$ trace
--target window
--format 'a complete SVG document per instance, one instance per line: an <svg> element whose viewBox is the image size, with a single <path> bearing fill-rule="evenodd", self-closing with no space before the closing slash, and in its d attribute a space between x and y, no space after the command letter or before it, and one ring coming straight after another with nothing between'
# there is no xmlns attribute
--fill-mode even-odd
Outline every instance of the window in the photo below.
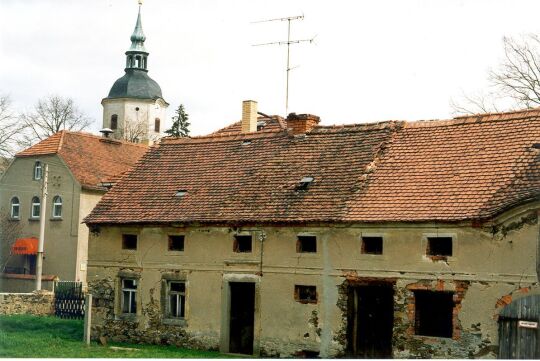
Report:
<svg viewBox="0 0 540 361"><path fill-rule="evenodd" d="M19 219L20 217L20 202L18 197L13 197L11 200L11 209L10 214L11 218L15 219Z"/></svg>
<svg viewBox="0 0 540 361"><path fill-rule="evenodd" d="M34 180L41 180L42 176L42 165L40 161L36 161L34 167Z"/></svg>
<svg viewBox="0 0 540 361"><path fill-rule="evenodd" d="M113 114L111 117L110 128L112 130L116 130L118 127L118 116L117 114Z"/></svg>
<svg viewBox="0 0 540 361"><path fill-rule="evenodd" d="M362 237L362 241L361 252L363 254L368 254L381 255L383 252L383 238L381 237Z"/></svg>
<svg viewBox="0 0 540 361"><path fill-rule="evenodd" d="M252 236L250 235L236 235L234 240L233 249L234 252L243 253L247 253L252 252Z"/></svg>
<svg viewBox="0 0 540 361"><path fill-rule="evenodd" d="M185 302L186 288L184 282L170 281L168 284L168 308L167 312L169 317L176 318L185 318Z"/></svg>
<svg viewBox="0 0 540 361"><path fill-rule="evenodd" d="M418 291L414 291L415 303L415 334L424 336L445 337L452 338L453 326L453 309L454 305L452 292Z"/></svg>
<svg viewBox="0 0 540 361"><path fill-rule="evenodd" d="M155 132L160 132L160 120L159 118L155 118L154 129Z"/></svg>
<svg viewBox="0 0 540 361"><path fill-rule="evenodd" d="M136 305L137 283L136 279L121 279L122 286L121 303L121 307L122 313L131 314L136 314Z"/></svg>
<svg viewBox="0 0 540 361"><path fill-rule="evenodd" d="M122 237L122 249L129 250L136 250L137 248L137 235L129 234L123 234Z"/></svg>
<svg viewBox="0 0 540 361"><path fill-rule="evenodd" d="M452 237L428 237L427 239L428 241L426 253L428 256L443 257L452 256Z"/></svg>
<svg viewBox="0 0 540 361"><path fill-rule="evenodd" d="M317 246L316 237L314 236L298 236L297 243L297 252L300 253L316 253L317 251Z"/></svg>
<svg viewBox="0 0 540 361"><path fill-rule="evenodd" d="M40 200L38 197L34 197L32 198L31 209L31 217L34 218L39 218L40 216Z"/></svg>
<svg viewBox="0 0 540 361"><path fill-rule="evenodd" d="M53 218L61 218L62 216L62 198L59 196L55 196L53 199L53 205L52 214Z"/></svg>
<svg viewBox="0 0 540 361"><path fill-rule="evenodd" d="M294 296L296 301L303 303L317 303L317 297L316 286L295 285L295 291Z"/></svg>
<svg viewBox="0 0 540 361"><path fill-rule="evenodd" d="M171 251L184 251L184 235L169 235L168 240L168 250Z"/></svg>

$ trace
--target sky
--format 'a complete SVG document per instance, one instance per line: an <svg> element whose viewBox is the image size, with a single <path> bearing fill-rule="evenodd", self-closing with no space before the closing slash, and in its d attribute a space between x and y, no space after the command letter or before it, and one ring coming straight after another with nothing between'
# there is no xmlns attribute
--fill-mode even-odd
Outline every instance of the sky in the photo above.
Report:
<svg viewBox="0 0 540 361"><path fill-rule="evenodd" d="M167 128L178 104L183 104L189 116L193 135L207 134L240 119L242 100L257 100L260 112L285 116L286 45L252 46L261 43L285 41L287 37L287 21L256 22L262 20L302 15L304 19L291 22L291 39L314 39L313 43L305 42L290 46L289 112L320 115L322 124L344 124L391 120L445 119L453 116L450 101L460 99L463 93L469 94L488 89L487 73L503 60L502 37L533 33L540 34L540 1L501 0L439 1L425 0L372 0L144 0L142 7L142 27L147 38L145 45L150 54L148 62L149 76L160 84L164 98L169 103ZM16 112L30 110L39 98L53 94L73 98L81 110L94 120L91 132L101 129L102 117L101 100L106 97L114 81L124 74L125 52L129 47L138 9L137 0L0 0L0 94L9 94Z"/></svg>

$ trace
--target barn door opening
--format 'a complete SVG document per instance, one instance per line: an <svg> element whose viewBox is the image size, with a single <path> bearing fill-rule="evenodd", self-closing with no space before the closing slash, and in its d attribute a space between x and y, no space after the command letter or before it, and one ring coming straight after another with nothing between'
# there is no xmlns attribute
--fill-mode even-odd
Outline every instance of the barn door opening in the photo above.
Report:
<svg viewBox="0 0 540 361"><path fill-rule="evenodd" d="M229 346L229 352L252 355L253 353L254 331L255 294L255 284L246 282L230 282L230 313Z"/></svg>
<svg viewBox="0 0 540 361"><path fill-rule="evenodd" d="M348 327L347 331L348 349L349 354L354 357L371 358L390 358L392 354L393 312L393 288L391 283L378 283L370 285L349 286L348 295Z"/></svg>

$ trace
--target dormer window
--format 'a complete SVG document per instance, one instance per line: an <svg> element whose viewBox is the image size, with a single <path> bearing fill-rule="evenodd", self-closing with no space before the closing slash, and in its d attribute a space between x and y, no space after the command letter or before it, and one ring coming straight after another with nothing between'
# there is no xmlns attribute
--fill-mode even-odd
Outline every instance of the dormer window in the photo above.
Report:
<svg viewBox="0 0 540 361"><path fill-rule="evenodd" d="M306 190L313 182L314 181L314 177L310 176L306 176L301 179L296 189L299 190Z"/></svg>
<svg viewBox="0 0 540 361"><path fill-rule="evenodd" d="M34 172L33 179L36 180L41 180L42 178L42 165L40 161L36 161L34 167Z"/></svg>

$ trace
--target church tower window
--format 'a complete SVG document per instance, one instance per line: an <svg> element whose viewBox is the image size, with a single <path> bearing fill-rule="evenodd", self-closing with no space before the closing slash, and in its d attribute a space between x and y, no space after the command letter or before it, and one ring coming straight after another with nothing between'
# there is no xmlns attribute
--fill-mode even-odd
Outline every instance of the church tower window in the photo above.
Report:
<svg viewBox="0 0 540 361"><path fill-rule="evenodd" d="M159 118L155 118L154 131L156 132L160 132L160 120Z"/></svg>
<svg viewBox="0 0 540 361"><path fill-rule="evenodd" d="M118 116L117 114L113 114L111 117L110 128L111 130L115 130L118 129Z"/></svg>

